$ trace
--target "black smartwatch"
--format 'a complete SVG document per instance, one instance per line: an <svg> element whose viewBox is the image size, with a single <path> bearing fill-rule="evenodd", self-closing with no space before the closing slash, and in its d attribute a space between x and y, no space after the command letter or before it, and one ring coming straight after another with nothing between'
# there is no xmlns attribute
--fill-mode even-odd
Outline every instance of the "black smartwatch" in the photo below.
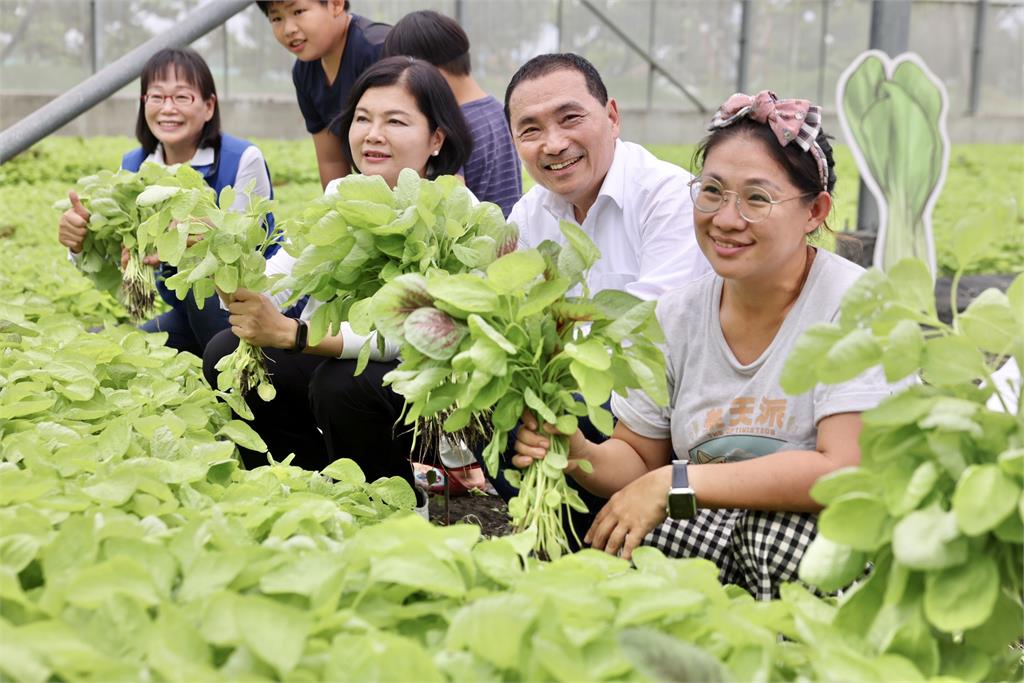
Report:
<svg viewBox="0 0 1024 683"><path fill-rule="evenodd" d="M303 352L307 348L308 327L306 322L300 319L296 319L297 325L294 342L293 351L299 353Z"/></svg>
<svg viewBox="0 0 1024 683"><path fill-rule="evenodd" d="M673 519L691 519L697 514L697 504L695 492L689 485L687 472L688 460L677 460L672 463L672 484L668 493L666 510L669 517Z"/></svg>

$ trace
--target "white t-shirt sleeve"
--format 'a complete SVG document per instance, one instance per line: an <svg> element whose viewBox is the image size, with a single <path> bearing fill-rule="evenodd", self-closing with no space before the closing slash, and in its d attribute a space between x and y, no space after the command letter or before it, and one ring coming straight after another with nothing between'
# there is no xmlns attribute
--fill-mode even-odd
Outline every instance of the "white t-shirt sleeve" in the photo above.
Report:
<svg viewBox="0 0 1024 683"><path fill-rule="evenodd" d="M643 392L639 390L630 390L625 398L613 393L611 400L611 409L616 418L632 431L641 436L654 439L667 439L671 438L670 408L658 406Z"/></svg>
<svg viewBox="0 0 1024 683"><path fill-rule="evenodd" d="M249 203L249 199L245 191L250 182L255 182L252 192L256 195L269 198L271 190L269 174L261 151L255 145L251 145L245 149L240 158L239 165L235 180L234 187L237 193L235 201L229 210L240 213L247 210Z"/></svg>
<svg viewBox="0 0 1024 683"><path fill-rule="evenodd" d="M916 381L914 377L891 384L886 381L883 368L879 366L870 368L854 379L839 384L829 385L818 384L812 391L815 426L824 418L834 415L853 412L860 413L876 407L881 401Z"/></svg>
<svg viewBox="0 0 1024 683"><path fill-rule="evenodd" d="M378 348L376 331L368 336L355 333L348 322L342 322L339 331L343 341L343 350L338 357L342 359L356 359L362 347L368 340L371 344L370 360L377 361L390 361L398 357L400 350L399 346L385 339L383 352ZM300 319L308 323L310 322L314 313L323 304L318 300L310 298L300 315Z"/></svg>

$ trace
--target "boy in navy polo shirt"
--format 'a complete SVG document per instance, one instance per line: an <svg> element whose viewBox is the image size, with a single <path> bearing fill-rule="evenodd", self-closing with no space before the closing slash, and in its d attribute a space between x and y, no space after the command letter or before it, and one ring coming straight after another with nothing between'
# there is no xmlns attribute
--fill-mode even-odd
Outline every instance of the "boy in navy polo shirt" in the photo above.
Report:
<svg viewBox="0 0 1024 683"><path fill-rule="evenodd" d="M276 40L297 57L292 73L299 106L305 120L307 129L313 137L321 183L325 188L329 181L347 175L350 171L342 152L341 133L334 122L344 105L352 85L364 70L379 59L384 41L390 26L349 13L349 0L276 0L257 2L261 10L269 18Z"/></svg>

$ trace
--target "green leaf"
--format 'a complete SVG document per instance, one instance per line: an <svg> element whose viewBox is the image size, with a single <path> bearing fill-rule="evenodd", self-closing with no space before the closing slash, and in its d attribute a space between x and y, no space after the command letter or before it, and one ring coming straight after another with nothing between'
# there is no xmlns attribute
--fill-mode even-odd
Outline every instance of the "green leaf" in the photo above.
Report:
<svg viewBox="0 0 1024 683"><path fill-rule="evenodd" d="M483 318L475 314L470 314L467 318L468 325L471 333L474 338L485 337L502 349L505 353L515 354L519 349L508 339Z"/></svg>
<svg viewBox="0 0 1024 683"><path fill-rule="evenodd" d="M425 308L414 310L405 320L403 335L407 342L424 355L437 360L446 360L452 357L458 349L460 343L468 332L466 327L457 323L451 316L435 308Z"/></svg>
<svg viewBox="0 0 1024 683"><path fill-rule="evenodd" d="M846 587L865 572L867 558L864 553L856 550L847 545L836 543L823 535L818 535L809 546L800 562L799 576L802 581L825 592L833 592Z"/></svg>
<svg viewBox="0 0 1024 683"><path fill-rule="evenodd" d="M149 571L133 560L122 557L116 557L104 562L86 567L76 573L68 585L66 597L69 603L84 608L98 608L116 595L124 595L148 606L153 606L159 603L161 598L158 594Z"/></svg>
<svg viewBox="0 0 1024 683"><path fill-rule="evenodd" d="M933 318L937 317L934 290L934 283L932 275L924 261L916 258L900 260L886 272L893 286L893 290L896 300L907 305L911 310L923 312Z"/></svg>
<svg viewBox="0 0 1024 683"><path fill-rule="evenodd" d="M818 382L818 366L831 347L843 337L843 333L838 326L828 323L817 323L807 328L795 344L787 359L780 376L780 385L785 392L794 395L801 394L813 388Z"/></svg>
<svg viewBox="0 0 1024 683"><path fill-rule="evenodd" d="M999 592L999 571L994 560L989 555L977 555L968 562L937 572L926 574L924 608L928 620L940 630L953 633L979 626L985 623L993 611Z"/></svg>
<svg viewBox="0 0 1024 683"><path fill-rule="evenodd" d="M610 350L597 340L589 339L580 344L567 343L564 348L564 352L572 359L594 370L605 371L611 367L611 357Z"/></svg>
<svg viewBox="0 0 1024 683"><path fill-rule="evenodd" d="M545 265L543 257L536 250L523 250L506 254L489 265L486 270L490 285L500 294L509 294L521 290L544 273Z"/></svg>
<svg viewBox="0 0 1024 683"><path fill-rule="evenodd" d="M994 528L1013 512L1021 495L1021 487L994 464L968 466L959 480L953 494L952 505L959 527L967 536L977 536Z"/></svg>
<svg viewBox="0 0 1024 683"><path fill-rule="evenodd" d="M909 482L899 496L896 504L890 506L892 513L897 516L904 515L915 509L934 489L941 475L937 465L932 461L927 461L920 464L914 471Z"/></svg>
<svg viewBox="0 0 1024 683"><path fill-rule="evenodd" d="M433 305L433 300L427 291L427 281L422 275L410 273L398 276L382 286L372 298L370 316L375 322L377 328L390 340L400 343L404 338L404 323L409 314L420 308Z"/></svg>
<svg viewBox="0 0 1024 683"><path fill-rule="evenodd" d="M889 334L887 346L881 359L887 382L894 382L916 372L921 366L922 353L924 348L924 336L918 324L908 320L901 320L894 327Z"/></svg>
<svg viewBox="0 0 1024 683"><path fill-rule="evenodd" d="M1024 448L1011 448L999 454L997 459L999 467L1007 474L1019 478L1024 478Z"/></svg>
<svg viewBox="0 0 1024 683"><path fill-rule="evenodd" d="M234 613L237 629L243 641L253 653L272 666L282 678L287 678L298 664L302 656L311 623L309 614L276 601L255 595L241 595L234 601Z"/></svg>
<svg viewBox="0 0 1024 683"><path fill-rule="evenodd" d="M182 191L181 187L175 187L164 185L154 185L147 188L139 194L136 200L136 204L141 207L148 207L158 205Z"/></svg>
<svg viewBox="0 0 1024 683"><path fill-rule="evenodd" d="M214 277L214 283L219 289L226 293L233 293L238 287L238 279L239 275L237 266L231 265L222 265L217 270Z"/></svg>
<svg viewBox="0 0 1024 683"><path fill-rule="evenodd" d="M36 556L40 548L39 542L33 537L27 534L13 534L0 539L0 567L8 569L15 573L21 572Z"/></svg>
<svg viewBox="0 0 1024 683"><path fill-rule="evenodd" d="M830 505L833 501L849 493L877 494L878 486L874 476L862 468L847 467L832 472L818 479L812 487L810 494L813 499L824 506Z"/></svg>
<svg viewBox="0 0 1024 683"><path fill-rule="evenodd" d="M898 562L911 569L923 571L943 569L961 564L967 560L968 550L967 539L960 535L953 512L945 512L936 503L928 508L912 512L898 522L893 529L892 540L893 555Z"/></svg>
<svg viewBox="0 0 1024 683"><path fill-rule="evenodd" d="M267 447L259 435L246 423L240 420L231 420L222 427L217 433L218 436L225 436L244 448L262 453L267 451Z"/></svg>
<svg viewBox="0 0 1024 683"><path fill-rule="evenodd" d="M365 476L356 462L348 458L338 458L320 472L324 475L337 481L349 484L361 484L366 482Z"/></svg>
<svg viewBox="0 0 1024 683"><path fill-rule="evenodd" d="M999 354L1005 353L1011 349L1014 342L1022 336L1022 324L1013 314L1008 297L997 289L991 288L984 291L974 299L957 319L959 328L973 344L984 351Z"/></svg>
<svg viewBox="0 0 1024 683"><path fill-rule="evenodd" d="M588 269L601 258L601 253L591 239L580 226L568 221L562 220L559 225L560 230L566 239L566 243L563 247L563 254L568 249L577 253L584 270Z"/></svg>
<svg viewBox="0 0 1024 683"><path fill-rule="evenodd" d="M614 429L614 417L611 412L600 406L587 405L587 413L590 420L593 425L604 434L611 435Z"/></svg>
<svg viewBox="0 0 1024 683"><path fill-rule="evenodd" d="M819 527L820 533L837 543L848 545L857 550L872 551L876 549L887 541L890 533L890 521L884 503L876 496L858 493L852 493L841 497L830 504L819 516Z"/></svg>
<svg viewBox="0 0 1024 683"><path fill-rule="evenodd" d="M578 384L585 401L590 405L602 405L609 399L613 384L613 377L608 373L595 370L576 361L572 361L569 367L571 374Z"/></svg>
<svg viewBox="0 0 1024 683"><path fill-rule="evenodd" d="M155 245L158 253L161 260L171 265L177 265L185 251L187 244L188 232L186 226L180 226L179 228L167 231L161 234L156 240Z"/></svg>
<svg viewBox="0 0 1024 683"><path fill-rule="evenodd" d="M818 368L818 377L821 382L835 384L849 380L857 376L862 372L878 363L882 356L881 348L870 332L863 329L855 329L841 338L828 350Z"/></svg>
<svg viewBox="0 0 1024 683"><path fill-rule="evenodd" d="M427 280L427 289L430 295L467 312L488 313L496 309L498 305L498 295L485 280L477 276L469 274L457 274L440 277L433 277Z"/></svg>
<svg viewBox="0 0 1024 683"><path fill-rule="evenodd" d="M551 280L544 281L537 284L530 289L526 299L519 308L516 314L516 321L543 311L565 294L571 284L570 280L563 278L556 278Z"/></svg>
<svg viewBox="0 0 1024 683"><path fill-rule="evenodd" d="M543 423L555 424L557 420L557 416L531 388L527 387L524 390L524 399L526 404Z"/></svg>
<svg viewBox="0 0 1024 683"><path fill-rule="evenodd" d="M940 386L969 383L983 376L986 371L984 358L981 351L968 339L958 336L948 336L925 341L924 356L922 367L924 379L929 383Z"/></svg>
<svg viewBox="0 0 1024 683"><path fill-rule="evenodd" d="M449 627L445 635L445 646L451 650L468 650L478 657L500 669L517 670L524 650L525 637L533 627L533 621L537 614L538 604L525 595L506 593L484 597L458 610L451 618Z"/></svg>
<svg viewBox="0 0 1024 683"><path fill-rule="evenodd" d="M617 343L622 341L633 332L647 325L655 317L656 301L641 301L624 313L620 315L602 331L605 336Z"/></svg>

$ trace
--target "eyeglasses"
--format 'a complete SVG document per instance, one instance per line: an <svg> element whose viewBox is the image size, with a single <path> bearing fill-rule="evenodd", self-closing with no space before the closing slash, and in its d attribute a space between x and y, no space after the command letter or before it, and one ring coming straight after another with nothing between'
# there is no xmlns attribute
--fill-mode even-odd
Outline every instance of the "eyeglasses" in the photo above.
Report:
<svg viewBox="0 0 1024 683"><path fill-rule="evenodd" d="M728 190L716 180L702 177L696 177L688 183L695 208L704 213L716 213L726 202L726 195L731 194L735 195L736 207L741 217L748 222L753 223L764 221L768 218L774 205L816 194L812 192L774 201L768 189L754 185L746 186L737 191Z"/></svg>
<svg viewBox="0 0 1024 683"><path fill-rule="evenodd" d="M171 95L158 93L147 93L141 96L142 102L147 106L156 108L162 106L169 98L175 106L185 107L191 105L197 100L195 94L188 92L182 92Z"/></svg>

